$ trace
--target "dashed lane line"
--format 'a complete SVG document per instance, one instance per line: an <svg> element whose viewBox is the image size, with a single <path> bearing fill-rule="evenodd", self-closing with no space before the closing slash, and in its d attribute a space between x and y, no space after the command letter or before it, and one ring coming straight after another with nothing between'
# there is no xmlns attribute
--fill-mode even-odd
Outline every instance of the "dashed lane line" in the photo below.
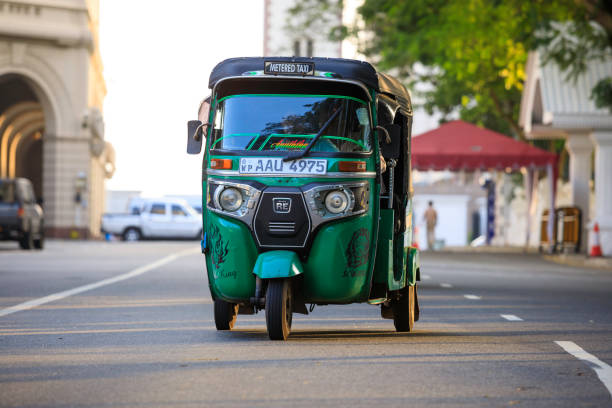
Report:
<svg viewBox="0 0 612 408"><path fill-rule="evenodd" d="M612 367L599 359L595 356L589 353L573 342L569 341L556 341L554 342L567 352L578 359L587 363L596 373L611 395L612 395Z"/></svg>
<svg viewBox="0 0 612 408"><path fill-rule="evenodd" d="M30 300L4 309L0 309L0 317L27 310L52 302L95 289L122 281L144 274L173 261L183 256L201 252L197 249L189 249L172 254L146 265L142 266L123 274L96 282L71 289L53 294L40 298Z"/></svg>
<svg viewBox="0 0 612 408"><path fill-rule="evenodd" d="M505 319L509 321L523 321L523 319L515 315L509 314L501 314L500 316Z"/></svg>
<svg viewBox="0 0 612 408"><path fill-rule="evenodd" d="M452 284L446 283L442 283L439 285L443 288L452 288L453 286Z"/></svg>
<svg viewBox="0 0 612 408"><path fill-rule="evenodd" d="M421 278L424 280L430 280L431 278L431 276L426 274L422 274L424 275L421 275Z"/></svg>
<svg viewBox="0 0 612 408"><path fill-rule="evenodd" d="M466 294L463 296L467 299L474 300L480 300L481 298L481 296L474 295L470 294Z"/></svg>

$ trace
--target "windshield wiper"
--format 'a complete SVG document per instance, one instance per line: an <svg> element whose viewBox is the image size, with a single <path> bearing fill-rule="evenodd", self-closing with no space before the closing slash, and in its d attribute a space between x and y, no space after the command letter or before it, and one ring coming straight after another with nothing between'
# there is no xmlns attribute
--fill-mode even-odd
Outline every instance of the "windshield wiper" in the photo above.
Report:
<svg viewBox="0 0 612 408"><path fill-rule="evenodd" d="M284 162L291 161L303 158L310 150L329 126L332 122L339 114L343 110L340 106L332 115L322 127L319 131L307 146L305 149L299 152L292 152L290 153L282 159Z"/></svg>

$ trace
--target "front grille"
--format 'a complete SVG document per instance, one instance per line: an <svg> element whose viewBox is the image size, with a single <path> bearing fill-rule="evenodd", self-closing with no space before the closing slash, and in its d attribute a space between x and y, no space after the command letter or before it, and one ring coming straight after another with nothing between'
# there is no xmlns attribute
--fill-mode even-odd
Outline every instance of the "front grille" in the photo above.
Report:
<svg viewBox="0 0 612 408"><path fill-rule="evenodd" d="M259 204L254 217L253 223L255 236L260 247L265 248L304 248L310 233L310 227L311 223L305 201L300 190L296 188L269 187L262 192Z"/></svg>
<svg viewBox="0 0 612 408"><path fill-rule="evenodd" d="M274 222L270 221L268 225L268 232L275 235L295 235L295 222Z"/></svg>

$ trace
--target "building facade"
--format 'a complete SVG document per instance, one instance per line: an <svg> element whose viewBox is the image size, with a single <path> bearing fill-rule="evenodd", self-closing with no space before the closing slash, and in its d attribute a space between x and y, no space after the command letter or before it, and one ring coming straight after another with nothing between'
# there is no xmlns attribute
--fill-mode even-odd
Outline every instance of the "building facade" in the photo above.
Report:
<svg viewBox="0 0 612 408"><path fill-rule="evenodd" d="M45 229L48 236L89 238L99 235L101 216L104 204L104 180L111 177L114 171L114 152L112 146L104 140L103 101L106 94L102 63L98 47L99 9L98 0L0 0L0 177L25 177L31 180L45 212Z"/></svg>
<svg viewBox="0 0 612 408"><path fill-rule="evenodd" d="M602 61L591 61L586 70L575 81L567 79L565 74L554 64L542 64L539 53L534 51L529 54L526 70L527 77L521 101L520 122L528 138L541 139L565 139L570 161L569 165L571 193L571 204L581 209L584 229L583 237L587 238L596 221L601 231L601 244L604 255L612 256L612 114L608 109L596 107L590 96L592 89L599 80L609 77L612 72L612 58ZM591 191L594 191L594 206L590 203ZM591 174L594 179L593 190L591 186ZM588 250L587 246L583 245L582 251ZM581 240L586 245L587 239ZM589 210L594 207L594 213Z"/></svg>

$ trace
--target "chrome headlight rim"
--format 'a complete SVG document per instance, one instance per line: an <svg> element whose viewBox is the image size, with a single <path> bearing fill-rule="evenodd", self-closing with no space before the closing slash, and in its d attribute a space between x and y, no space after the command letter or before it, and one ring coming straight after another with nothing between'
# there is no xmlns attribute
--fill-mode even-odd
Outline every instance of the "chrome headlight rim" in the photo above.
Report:
<svg viewBox="0 0 612 408"><path fill-rule="evenodd" d="M218 194L216 194L217 198L217 202L215 204L219 208L224 211L232 213L237 212L242 206L245 201L243 196L245 191L232 186L224 186L218 190L220 190ZM233 206L227 206L227 203L224 204L223 195L227 193L233 193L237 194L238 198Z"/></svg>
<svg viewBox="0 0 612 408"><path fill-rule="evenodd" d="M347 213L351 210L351 202L353 201L350 196L347 192L347 190L342 188L343 189L334 189L326 193L322 201L324 203L325 209L328 213L335 215L339 215ZM343 202L341 208L334 208L331 200L334 196L335 195L342 198Z"/></svg>
<svg viewBox="0 0 612 408"><path fill-rule="evenodd" d="M207 204L207 208L214 212L236 218L241 219L249 224L258 201L261 194L261 190L249 184L243 183L237 183L224 180L210 179L208 181L208 191L214 188L214 193L212 196L212 200ZM242 197L242 201L241 206L234 211L228 211L221 206L220 199L222 192L229 188L233 188L239 191Z"/></svg>

